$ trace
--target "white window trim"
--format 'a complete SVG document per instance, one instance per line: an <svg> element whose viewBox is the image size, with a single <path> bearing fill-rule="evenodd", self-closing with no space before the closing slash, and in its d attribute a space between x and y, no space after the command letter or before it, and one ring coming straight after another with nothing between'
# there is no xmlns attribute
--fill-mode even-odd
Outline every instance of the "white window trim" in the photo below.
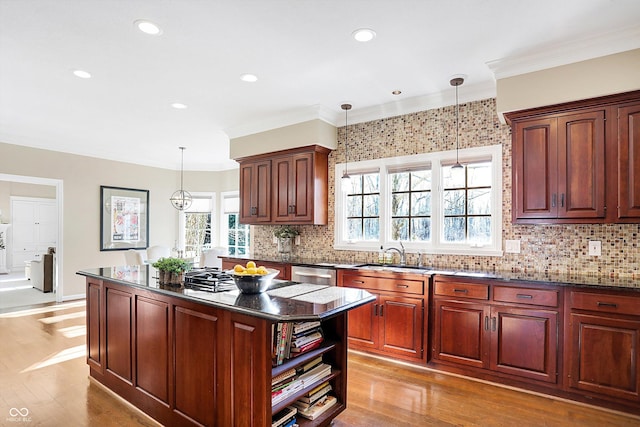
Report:
<svg viewBox="0 0 640 427"><path fill-rule="evenodd" d="M492 241L484 246L474 246L468 243L462 244L446 243L442 242L442 226L444 215L441 205L442 190L441 179L441 167L456 163L456 150L379 159L348 163L347 168L349 174L357 174L380 170L380 239L375 241L349 241L342 239L345 223L343 219L345 215L346 194L341 191L341 178L345 170L345 163L335 164L335 193L334 250L377 251L382 247L386 248L399 246L397 241L392 241L389 237L387 227L391 198L387 196L388 170L397 171L399 166L406 168L421 166L430 166L432 171L432 234L430 243L403 241L407 253L470 255L489 256L502 256L502 145L497 145L462 149L457 153L461 163L490 160L492 164Z"/></svg>
<svg viewBox="0 0 640 427"><path fill-rule="evenodd" d="M211 221L212 233L216 222L216 192L190 192L191 196L194 198L211 199L211 215L212 213ZM185 251L186 218L186 211L179 211L178 223L179 233L176 248L173 249ZM212 236L212 240L213 240L215 236Z"/></svg>

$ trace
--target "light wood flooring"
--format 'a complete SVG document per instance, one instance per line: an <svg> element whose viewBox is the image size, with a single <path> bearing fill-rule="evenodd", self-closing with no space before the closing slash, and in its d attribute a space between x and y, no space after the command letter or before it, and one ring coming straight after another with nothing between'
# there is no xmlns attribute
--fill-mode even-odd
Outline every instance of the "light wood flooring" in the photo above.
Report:
<svg viewBox="0 0 640 427"><path fill-rule="evenodd" d="M639 426L640 418L522 392L373 358L355 353L349 353L348 409L333 422L334 427L360 426L375 427L398 426L564 426ZM89 380L85 356L84 303L80 301L0 314L0 426L152 426L156 424Z"/></svg>

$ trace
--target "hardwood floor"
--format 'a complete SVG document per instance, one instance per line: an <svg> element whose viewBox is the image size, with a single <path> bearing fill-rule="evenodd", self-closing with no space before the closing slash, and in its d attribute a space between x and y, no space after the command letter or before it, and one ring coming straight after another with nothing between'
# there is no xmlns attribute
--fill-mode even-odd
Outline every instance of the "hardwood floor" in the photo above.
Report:
<svg viewBox="0 0 640 427"><path fill-rule="evenodd" d="M366 427L448 425L481 426L639 426L640 417L607 411L587 406L539 396L369 357L356 353L349 353L348 409L333 422L334 427L368 426ZM88 368L85 362L85 322L83 301L36 308L31 311L0 312L0 426L30 425L42 426L152 426L157 424L98 386L88 378Z"/></svg>

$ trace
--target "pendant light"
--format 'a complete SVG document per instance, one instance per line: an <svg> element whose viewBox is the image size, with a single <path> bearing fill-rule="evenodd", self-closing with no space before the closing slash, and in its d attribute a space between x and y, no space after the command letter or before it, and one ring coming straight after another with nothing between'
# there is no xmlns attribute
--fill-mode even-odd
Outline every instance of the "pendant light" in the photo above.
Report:
<svg viewBox="0 0 640 427"><path fill-rule="evenodd" d="M183 210L187 209L191 206L192 202L192 197L189 192L183 190L183 171L184 173L183 165L184 153L185 147L178 147L181 151L181 168L180 185L180 189L173 193L170 200L174 208L179 210Z"/></svg>
<svg viewBox="0 0 640 427"><path fill-rule="evenodd" d="M459 114L458 91L458 87L464 83L464 77L455 77L450 80L450 85L455 87L456 111L456 163L451 167L454 169L461 169L464 167L460 163L458 158L459 144Z"/></svg>
<svg viewBox="0 0 640 427"><path fill-rule="evenodd" d="M348 191L351 187L351 178L348 173L348 111L352 108L352 104L345 104L347 103L341 105L341 107L345 112L345 169L343 175L341 179L341 187L342 191Z"/></svg>

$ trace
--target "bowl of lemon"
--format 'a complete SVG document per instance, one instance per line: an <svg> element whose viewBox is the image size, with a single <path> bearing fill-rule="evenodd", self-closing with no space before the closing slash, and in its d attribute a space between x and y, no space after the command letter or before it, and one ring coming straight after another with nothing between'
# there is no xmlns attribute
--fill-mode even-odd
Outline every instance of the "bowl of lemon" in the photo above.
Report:
<svg viewBox="0 0 640 427"><path fill-rule="evenodd" d="M273 279L279 274L279 271L274 269L268 269L262 266L257 266L254 261L248 261L245 267L239 264L235 265L233 270L228 270L226 273L230 275L233 279L240 292L247 294L254 294L261 293L267 290L271 284Z"/></svg>

